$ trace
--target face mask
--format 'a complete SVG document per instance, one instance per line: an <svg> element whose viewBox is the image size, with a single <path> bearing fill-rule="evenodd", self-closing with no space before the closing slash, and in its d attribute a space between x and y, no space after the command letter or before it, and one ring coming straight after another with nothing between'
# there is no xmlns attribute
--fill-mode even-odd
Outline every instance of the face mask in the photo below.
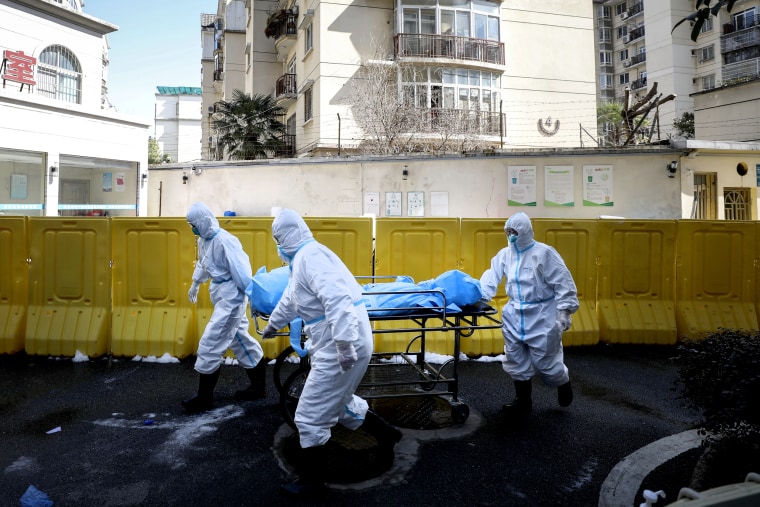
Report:
<svg viewBox="0 0 760 507"><path fill-rule="evenodd" d="M519 235L514 234L513 235L509 235L508 238L509 243L516 243L518 236Z"/></svg>
<svg viewBox="0 0 760 507"><path fill-rule="evenodd" d="M198 230L195 226L191 226L191 229L194 235L199 236L200 236L200 232Z"/></svg>
<svg viewBox="0 0 760 507"><path fill-rule="evenodd" d="M278 257L284 262L289 264L291 262L292 258L292 257L287 254L280 245L277 245L277 247Z"/></svg>

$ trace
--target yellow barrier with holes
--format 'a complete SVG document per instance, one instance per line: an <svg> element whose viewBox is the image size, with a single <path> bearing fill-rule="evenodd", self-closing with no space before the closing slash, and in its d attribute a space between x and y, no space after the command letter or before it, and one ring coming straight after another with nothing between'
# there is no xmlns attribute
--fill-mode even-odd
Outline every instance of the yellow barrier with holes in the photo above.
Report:
<svg viewBox="0 0 760 507"><path fill-rule="evenodd" d="M26 229L27 225L26 217L1 217L0 222L0 353L13 354L24 350L26 318L27 312L28 280L27 249L26 245L27 235Z"/></svg>
<svg viewBox="0 0 760 507"><path fill-rule="evenodd" d="M184 218L95 217L0 217L0 353L11 354L24 350L33 355L74 356L77 351L92 357L109 353L120 356L192 356L213 309L205 286L200 292L197 306L186 299L196 256L195 239ZM756 222L628 220L619 219L581 220L533 219L536 239L557 248L574 276L581 306L563 340L567 347L598 343L671 344L687 338L697 339L720 328L757 329L760 298L756 280L760 254L760 226ZM398 275L411 276L417 284L456 268L478 279L498 250L507 244L503 229L504 219L382 218L376 221L376 238L369 218L306 217L316 239L335 251L362 283L385 282ZM272 217L219 217L221 226L239 238L250 259L253 272L264 265L268 271L282 266L271 233ZM374 321L377 352L405 351L412 335L393 330L419 327L416 322L403 320ZM502 330L495 328L462 334L461 351L471 357L503 354ZM453 352L454 334L451 330L426 331L426 351L449 355ZM273 358L290 344L286 336L263 342L266 358ZM503 285L491 304L500 311L506 300ZM251 333L259 338L252 321Z"/></svg>

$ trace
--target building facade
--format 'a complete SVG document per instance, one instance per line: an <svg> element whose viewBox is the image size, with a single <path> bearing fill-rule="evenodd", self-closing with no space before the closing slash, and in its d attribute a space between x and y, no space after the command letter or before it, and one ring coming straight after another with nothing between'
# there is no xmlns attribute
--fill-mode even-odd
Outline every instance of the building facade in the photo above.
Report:
<svg viewBox="0 0 760 507"><path fill-rule="evenodd" d="M181 87L157 86L155 110L155 130L156 140L162 153L169 156L172 162L185 162L201 159L201 140L202 132L201 125L202 89L198 87Z"/></svg>
<svg viewBox="0 0 760 507"><path fill-rule="evenodd" d="M83 13L81 1L23 0L0 0L0 50L2 57L0 104L0 213L33 216L75 216L98 215L124 216L145 215L148 207L142 194L146 190L148 125L136 118L108 110L107 89L108 48L106 35L117 30L116 26Z"/></svg>
<svg viewBox="0 0 760 507"><path fill-rule="evenodd" d="M420 2L413 0L373 2L307 2L303 0L220 0L217 15L202 15L204 110L213 115L214 100L229 96L228 90L238 88L250 94L272 94L287 112L284 119L296 155L332 155L360 149L368 135L362 121L365 109L358 107L379 98L358 95L366 66L380 63L393 67L397 99L421 120L414 126L431 136L444 133L446 126L463 125L467 136L478 136L488 148L570 147L594 142L583 130L594 131L596 124L592 4L583 0L553 3L551 9L537 9L534 2L520 1L505 3L483 0ZM204 154L215 153L213 132L204 138ZM572 65L567 64L568 55L572 55Z"/></svg>

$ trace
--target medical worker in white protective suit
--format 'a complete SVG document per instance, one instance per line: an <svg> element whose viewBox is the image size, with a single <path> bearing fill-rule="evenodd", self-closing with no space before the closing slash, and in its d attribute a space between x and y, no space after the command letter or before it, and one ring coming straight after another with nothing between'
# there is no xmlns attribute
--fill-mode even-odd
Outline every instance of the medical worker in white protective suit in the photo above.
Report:
<svg viewBox="0 0 760 507"><path fill-rule="evenodd" d="M339 257L328 248L314 240L312 233L302 218L293 210L283 209L273 221L272 230L280 258L290 265L290 279L281 299L269 317L269 322L262 332L263 338L269 338L299 315L304 320L304 330L310 341L308 352L310 359L310 370L298 402L294 419L298 432L304 465L300 471L298 480L282 485L283 492L294 495L306 495L323 488L325 480L324 471L328 461L326 445L331 436L331 429L337 422L354 431L361 426L377 439L380 445L392 447L402 436L400 431L369 410L367 402L354 394L367 369L373 350L373 335L361 288L355 278Z"/></svg>
<svg viewBox="0 0 760 507"><path fill-rule="evenodd" d="M253 277L249 259L237 237L220 227L217 219L205 204L197 202L190 207L186 218L197 238L197 259L188 296L190 303L196 303L200 284L210 280L209 291L214 308L199 343L195 368L200 375L198 392L196 396L181 402L187 413L193 413L208 410L213 407L213 392L218 380L223 356L228 348L233 351L238 362L245 370L251 384L247 389L237 391L235 397L240 400L253 400L265 397L266 363L263 359L263 350L258 341L248 333L249 323L246 313L247 301L245 290Z"/></svg>
<svg viewBox="0 0 760 507"><path fill-rule="evenodd" d="M568 371L563 359L562 333L571 327L571 314L576 312L579 306L576 287L571 274L560 255L553 247L535 240L530 218L522 211L510 217L504 225L509 244L493 257L490 268L485 271L480 280L484 300L489 301L493 298L502 280L506 278L506 293L509 299L502 310L502 331L505 343L505 357L502 367L513 379L516 393L515 399L503 407L509 414L527 414L532 410L531 379L537 373L548 387L558 387L558 404L563 407L569 406L574 398Z"/></svg>

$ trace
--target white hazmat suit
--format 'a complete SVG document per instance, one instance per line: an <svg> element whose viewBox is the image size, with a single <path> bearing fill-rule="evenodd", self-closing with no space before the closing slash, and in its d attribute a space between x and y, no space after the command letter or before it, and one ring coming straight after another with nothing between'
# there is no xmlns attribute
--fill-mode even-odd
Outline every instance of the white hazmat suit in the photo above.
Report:
<svg viewBox="0 0 760 507"><path fill-rule="evenodd" d="M505 356L503 367L516 383L516 388L522 386L529 390L523 393L530 399L529 380L537 373L547 386L554 387L566 386L570 390L568 370L563 361L562 333L571 325L570 315L576 312L579 306L576 287L571 274L560 255L553 247L535 240L530 218L524 213L520 212L509 218L505 225L510 244L501 250L492 258L490 268L485 271L480 280L484 300L489 301L494 297L502 280L506 278L506 293L509 299L502 309L502 331L505 343ZM570 401L560 399L560 404L566 406Z"/></svg>
<svg viewBox="0 0 760 507"><path fill-rule="evenodd" d="M237 237L220 227L218 221L209 208L202 203L198 202L191 206L187 214L187 220L197 231L200 236L197 241L198 257L192 277L192 284L189 296L193 303L197 297L198 285L210 280L209 291L214 310L199 343L195 368L200 374L211 374L220 367L223 355L228 347L233 351L239 364L246 369L254 368L263 359L263 350L259 342L250 335L247 314L247 298L244 292L253 277L249 259Z"/></svg>
<svg viewBox="0 0 760 507"><path fill-rule="evenodd" d="M311 338L308 350L311 368L299 399L294 420L298 430L301 447L305 449L326 444L331 435L331 429L337 422L355 431L363 423L368 410L367 402L354 394L367 369L373 350L373 336L367 311L363 302L362 289L342 260L331 250L314 240L311 231L301 217L293 210L283 209L273 221L272 230L281 257L290 264L290 280L263 333L265 339L300 315L303 320L305 333Z"/></svg>

